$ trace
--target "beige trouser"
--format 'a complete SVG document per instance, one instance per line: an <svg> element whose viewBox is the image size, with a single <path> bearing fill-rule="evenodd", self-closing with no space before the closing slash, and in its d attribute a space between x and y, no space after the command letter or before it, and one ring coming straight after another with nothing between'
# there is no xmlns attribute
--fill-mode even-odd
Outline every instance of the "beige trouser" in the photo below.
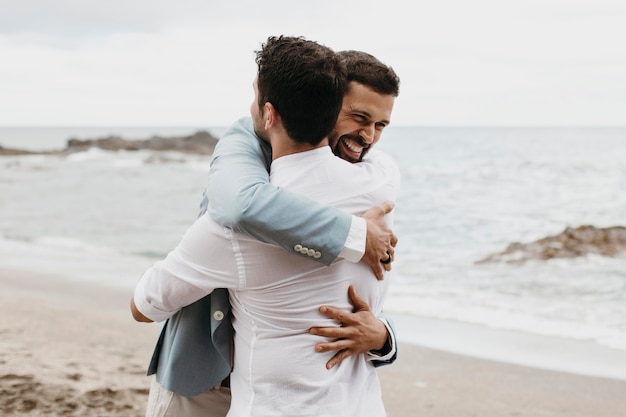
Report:
<svg viewBox="0 0 626 417"><path fill-rule="evenodd" d="M230 388L224 387L213 389L194 397L184 397L162 387L153 376L150 389L146 414L146 417L225 417L229 409L231 397Z"/></svg>

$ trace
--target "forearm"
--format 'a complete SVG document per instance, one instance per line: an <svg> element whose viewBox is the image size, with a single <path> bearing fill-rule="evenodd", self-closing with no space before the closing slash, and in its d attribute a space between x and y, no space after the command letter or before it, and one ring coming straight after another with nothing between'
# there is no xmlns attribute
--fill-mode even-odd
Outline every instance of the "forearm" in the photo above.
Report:
<svg viewBox="0 0 626 417"><path fill-rule="evenodd" d="M259 240L279 246L291 253L308 256L295 248L307 248L319 253L319 257L309 256L312 260L328 265L333 262L342 251L354 261L360 259L363 249L358 245L348 246L349 250L345 252L344 248L351 230L362 235L361 240L365 241L363 228L353 228L353 215L335 208L324 206L300 195L294 194L270 184L268 171L270 160L269 146L255 137L250 120L243 119L233 125L220 140L216 148L212 161L205 195L210 196L208 211L211 218L222 225L247 234Z"/></svg>
<svg viewBox="0 0 626 417"><path fill-rule="evenodd" d="M150 323L154 321L146 316L137 308L136 303L134 297L131 300L130 305L131 313L134 319L139 322L143 322Z"/></svg>
<svg viewBox="0 0 626 417"><path fill-rule="evenodd" d="M236 260L233 255L230 238L224 233L224 228L216 224L206 217L197 220L188 230L179 245L163 260L158 262L146 271L137 283L133 297L133 306L141 315L133 315L141 322L141 316L153 321L163 321L184 307L208 295L216 288L236 288L239 283Z"/></svg>
<svg viewBox="0 0 626 417"><path fill-rule="evenodd" d="M232 223L224 225L236 231L247 234L259 240L279 246L289 252L306 256L317 262L329 265L342 253L353 223L352 216L343 211L315 203L301 196L293 194L268 184L261 184L239 194L240 205L227 210L238 215L235 217L231 216ZM356 244L350 252L346 251L344 255L352 254L353 261L358 261L361 257L364 248ZM365 235L365 226L358 229ZM314 255L308 254L307 249L314 251ZM210 211L212 218L214 211Z"/></svg>
<svg viewBox="0 0 626 417"><path fill-rule="evenodd" d="M160 322L166 320L184 307L191 304L210 293L209 289L195 287L180 277L170 273L164 265L157 264L146 271L139 281L135 289L131 303L131 311L135 320L143 322Z"/></svg>

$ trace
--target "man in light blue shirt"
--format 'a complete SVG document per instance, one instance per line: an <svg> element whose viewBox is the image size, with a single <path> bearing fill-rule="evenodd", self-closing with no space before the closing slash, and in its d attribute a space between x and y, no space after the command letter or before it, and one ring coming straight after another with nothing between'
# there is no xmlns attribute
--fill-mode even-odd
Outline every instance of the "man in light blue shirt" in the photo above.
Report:
<svg viewBox="0 0 626 417"><path fill-rule="evenodd" d="M214 220L237 231L246 233L260 240L278 245L288 251L327 265L339 257L368 263L379 277L384 269L389 269L396 238L385 226L382 217L392 206L377 206L360 219L335 209L318 205L307 199L269 185L268 171L271 155L270 145L256 137L240 123L236 123L225 133L215 150L201 214L206 210ZM232 330L229 321L228 292L216 289L212 294L180 311L164 325L148 374L157 373L156 381L178 401L202 404L201 397L228 397L222 382L230 372ZM375 350L379 365L394 362L396 349L392 326L385 318L376 319L362 300L352 291L351 297L358 311L351 314L324 305L321 311L343 322L344 328L312 328L311 333L338 339L334 342L317 344L316 351L338 350L328 366L334 366L349 355ZM352 97L347 92L339 119L331 137L334 153L356 163L380 137L380 133L389 122L388 118L378 119L368 107L379 105L359 95ZM397 96L399 81L393 70L367 54L346 51L343 55L348 67L349 82L391 100ZM148 410L148 415L171 415L166 412ZM150 402L163 400L155 399L154 384ZM222 415L216 408L211 415Z"/></svg>

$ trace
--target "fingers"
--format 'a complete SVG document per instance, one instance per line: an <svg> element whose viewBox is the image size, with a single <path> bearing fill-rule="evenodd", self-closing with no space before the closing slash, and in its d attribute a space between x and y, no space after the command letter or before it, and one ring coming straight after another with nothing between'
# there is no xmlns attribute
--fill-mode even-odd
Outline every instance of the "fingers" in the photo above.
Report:
<svg viewBox="0 0 626 417"><path fill-rule="evenodd" d="M393 209L395 205L393 201L386 201L380 205L384 212L384 214L386 214L390 213Z"/></svg>
<svg viewBox="0 0 626 417"><path fill-rule="evenodd" d="M336 345L343 340L352 336L353 336L352 332L343 327L313 327L309 329L309 333L313 335L335 339L333 342L329 342L321 343L315 346L323 346L326 348L323 350L329 350L328 347L332 345L335 348L332 350L336 350L345 348L344 344Z"/></svg>
<svg viewBox="0 0 626 417"><path fill-rule="evenodd" d="M352 354L347 350L343 350L341 351L340 351L336 354L328 361L326 365L326 369L330 370L333 367L339 364L346 358L350 356Z"/></svg>
<svg viewBox="0 0 626 417"><path fill-rule="evenodd" d="M345 311L331 306L321 306L319 310L325 316L345 326L350 326L359 323L358 317L351 313ZM326 333L319 335L334 337L346 337L350 335L345 333L349 331L350 327L314 327L311 329L327 329ZM354 311L369 310L369 305L362 300L360 300L360 308Z"/></svg>
<svg viewBox="0 0 626 417"><path fill-rule="evenodd" d="M392 248L391 250L387 251L385 255L385 259L381 259L380 262L385 271L391 271L392 267L391 265L394 259L394 256L395 252Z"/></svg>
<svg viewBox="0 0 626 417"><path fill-rule="evenodd" d="M377 280L381 281L384 280L384 267L387 265L383 265L379 262L376 263L372 265L370 263L371 268L375 275Z"/></svg>
<svg viewBox="0 0 626 417"><path fill-rule="evenodd" d="M346 350L349 348L347 341L343 340L338 340L331 342L320 342L315 345L315 351L318 352L339 351Z"/></svg>
<svg viewBox="0 0 626 417"><path fill-rule="evenodd" d="M367 218L382 218L386 214L390 213L394 209L395 205L393 201L386 201L378 205L372 207L363 214L362 217Z"/></svg>
<svg viewBox="0 0 626 417"><path fill-rule="evenodd" d="M321 306L320 311L323 315L341 324L327 327L313 327L308 330L310 334L328 338L328 340L315 344L315 352L321 352L337 351L334 355L326 364L326 368L330 369L343 361L346 357L378 349L383 345L388 336L386 326L373 314L369 305L358 293L353 285L348 286L348 297L354 308L352 313L330 306Z"/></svg>
<svg viewBox="0 0 626 417"><path fill-rule="evenodd" d="M380 260L380 263L384 265L389 264L392 262L392 257L390 253L388 252L386 252L385 255L387 256L383 257L385 258Z"/></svg>
<svg viewBox="0 0 626 417"><path fill-rule="evenodd" d="M348 292L349 298L354 307L354 311L358 311L365 310L369 311L370 307L368 303L363 299L359 295L353 285L349 285Z"/></svg>
<svg viewBox="0 0 626 417"><path fill-rule="evenodd" d="M397 244L398 242L398 238L396 234L392 232L392 235L390 241L392 249L393 250Z"/></svg>
<svg viewBox="0 0 626 417"><path fill-rule="evenodd" d="M348 313L343 310L330 306L321 306L319 310L323 315L340 323L344 323L348 318Z"/></svg>
<svg viewBox="0 0 626 417"><path fill-rule="evenodd" d="M391 271L392 267L392 262L394 261L394 257L395 251L391 250L387 252L387 259L383 261L382 259L380 262L385 271Z"/></svg>
<svg viewBox="0 0 626 417"><path fill-rule="evenodd" d="M365 252L363 256L362 261L370 266L375 275L378 280L383 280L385 271L391 271L390 263L392 263L395 256L395 245L397 244L398 238L389 227L384 219L384 215L392 211L395 205L392 201L387 201L371 208L361 216L366 219L367 225L367 230Z"/></svg>
<svg viewBox="0 0 626 417"><path fill-rule="evenodd" d="M393 262L383 263L381 261L381 257L374 260L370 258L364 259L362 260L369 265L374 273L377 280L381 281L385 279L384 272L392 270L391 263ZM385 253L384 257L389 259L389 255ZM390 256L393 251L393 250L389 252ZM393 256L391 256L391 261L393 261Z"/></svg>
<svg viewBox="0 0 626 417"><path fill-rule="evenodd" d="M320 352L337 351L337 352L326 364L326 368L329 369L339 364L346 358L354 354L347 346L347 343L344 343L344 341L335 341L337 342L325 343L320 343L315 346L316 352Z"/></svg>

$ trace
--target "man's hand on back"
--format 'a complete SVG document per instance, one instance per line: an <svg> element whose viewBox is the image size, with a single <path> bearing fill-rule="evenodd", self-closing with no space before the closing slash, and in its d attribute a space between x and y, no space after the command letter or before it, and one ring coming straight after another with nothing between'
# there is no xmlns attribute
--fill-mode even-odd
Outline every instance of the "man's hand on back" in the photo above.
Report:
<svg viewBox="0 0 626 417"><path fill-rule="evenodd" d="M390 271L392 262L394 257L394 249L397 243L397 237L389 227L384 219L384 215L392 211L394 207L394 202L388 201L373 207L364 213L361 217L365 219L367 223L367 230L365 254L361 260L370 266L375 274L378 280L384 279L383 270Z"/></svg>
<svg viewBox="0 0 626 417"><path fill-rule="evenodd" d="M339 351L326 363L326 368L330 369L349 356L379 350L384 346L389 335L386 326L372 312L369 305L356 292L352 285L348 290L349 296L354 308L352 313L329 306L321 306L319 312L341 323L342 327L314 327L309 330L312 334L336 339L332 342L318 343L315 347L316 352Z"/></svg>

